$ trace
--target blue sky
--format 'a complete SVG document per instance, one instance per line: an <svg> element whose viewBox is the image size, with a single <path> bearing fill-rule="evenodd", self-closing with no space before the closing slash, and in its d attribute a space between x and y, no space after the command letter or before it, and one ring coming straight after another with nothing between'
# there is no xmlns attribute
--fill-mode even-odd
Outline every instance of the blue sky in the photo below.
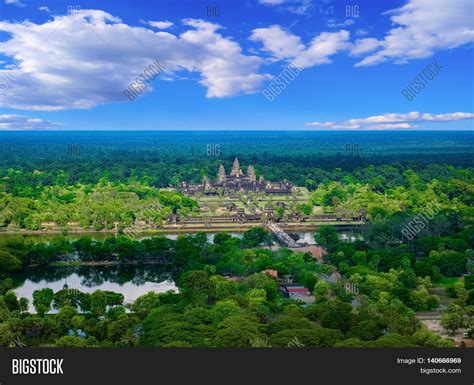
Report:
<svg viewBox="0 0 474 385"><path fill-rule="evenodd" d="M314 0L232 0L209 2L219 7L211 9L208 1L191 0L123 1L80 1L71 9L71 1L0 0L0 129L128 130L306 130L473 129L473 76L474 6L471 0L348 1ZM156 59L164 69L155 72L156 78L148 83L133 83ZM407 88L420 73L426 76L417 79L425 87L407 98ZM141 86L141 95L130 101L123 92Z"/></svg>

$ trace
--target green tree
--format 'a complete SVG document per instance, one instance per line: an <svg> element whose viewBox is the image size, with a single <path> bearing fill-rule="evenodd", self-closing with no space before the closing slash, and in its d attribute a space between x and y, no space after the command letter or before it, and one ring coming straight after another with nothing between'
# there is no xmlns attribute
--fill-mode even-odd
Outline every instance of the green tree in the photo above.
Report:
<svg viewBox="0 0 474 385"><path fill-rule="evenodd" d="M40 316L43 317L45 313L47 313L50 311L52 302L54 297L54 293L52 289L48 288L46 288L39 290L35 290L33 293L33 305Z"/></svg>
<svg viewBox="0 0 474 385"><path fill-rule="evenodd" d="M202 304L207 304L214 291L214 286L211 281L207 272L202 270L195 270L191 271L188 271L184 273L179 277L178 282L178 286L184 299L190 303L197 305Z"/></svg>
<svg viewBox="0 0 474 385"><path fill-rule="evenodd" d="M0 250L0 277L3 276L10 274L21 269L22 267L22 263L17 257L6 251Z"/></svg>
<svg viewBox="0 0 474 385"><path fill-rule="evenodd" d="M19 303L16 295L13 291L9 290L4 296L3 298L6 305L10 311L19 310Z"/></svg>
<svg viewBox="0 0 474 385"><path fill-rule="evenodd" d="M264 228L260 227L253 227L245 232L243 236L243 243L246 248L256 247L263 243L265 241L269 234L268 233Z"/></svg>
<svg viewBox="0 0 474 385"><path fill-rule="evenodd" d="M314 237L317 243L317 244L331 248L332 248L339 243L339 237L337 231L335 227L330 225L322 225L319 229L319 230L315 235Z"/></svg>
<svg viewBox="0 0 474 385"><path fill-rule="evenodd" d="M314 287L314 293L315 299L317 303L322 302L324 302L328 300L328 295L329 291L328 286L326 282L321 280L316 283Z"/></svg>
<svg viewBox="0 0 474 385"><path fill-rule="evenodd" d="M135 314L141 319L145 318L150 312L152 310L160 305L160 295L154 292L150 292L146 294L139 297L135 301L132 305L132 309Z"/></svg>
<svg viewBox="0 0 474 385"><path fill-rule="evenodd" d="M449 335L454 335L457 329L461 327L463 323L463 312L462 308L458 305L451 303L443 313L441 317L441 326L447 330L451 334Z"/></svg>
<svg viewBox="0 0 474 385"><path fill-rule="evenodd" d="M64 336L58 339L55 344L56 347L64 347L81 348L86 346L86 341L82 338L78 336L71 336L67 335L69 336Z"/></svg>
<svg viewBox="0 0 474 385"><path fill-rule="evenodd" d="M90 295L90 299L91 311L95 316L101 316L105 315L106 308L107 304L107 295L104 291L96 290Z"/></svg>
<svg viewBox="0 0 474 385"><path fill-rule="evenodd" d="M257 337L262 337L258 328L258 323L244 316L233 316L227 318L219 324L215 337L212 344L217 347L231 347L235 348L250 347L253 340Z"/></svg>

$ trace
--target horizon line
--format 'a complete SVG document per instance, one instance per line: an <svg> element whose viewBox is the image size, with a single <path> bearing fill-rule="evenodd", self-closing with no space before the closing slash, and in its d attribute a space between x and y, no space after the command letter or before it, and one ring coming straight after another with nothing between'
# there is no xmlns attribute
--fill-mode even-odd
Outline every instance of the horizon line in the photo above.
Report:
<svg viewBox="0 0 474 385"><path fill-rule="evenodd" d="M181 129L106 129L40 129L42 130L34 129L0 129L0 132L47 132L230 132L276 132L274 131L283 132L362 132L360 131L367 132L474 132L474 129L344 129L330 130L319 129L315 130L305 129L241 129L237 130L227 129L221 129L217 130L211 129L193 129L189 130Z"/></svg>

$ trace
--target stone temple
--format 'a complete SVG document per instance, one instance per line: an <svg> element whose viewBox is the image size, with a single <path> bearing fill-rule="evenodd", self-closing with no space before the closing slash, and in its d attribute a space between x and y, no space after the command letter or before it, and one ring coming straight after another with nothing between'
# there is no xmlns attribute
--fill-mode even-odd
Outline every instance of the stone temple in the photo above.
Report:
<svg viewBox="0 0 474 385"><path fill-rule="evenodd" d="M240 192L245 194L251 192L261 192L272 195L289 195L293 190L293 184L281 181L275 182L266 181L262 175L257 179L255 171L252 165L248 165L246 174L243 172L237 157L234 161L232 169L229 175L227 175L224 166L221 164L218 171L216 181L212 182L207 176L204 176L201 184L190 184L186 182L181 182L181 191L188 196L192 196L198 193L209 196L216 195L233 196Z"/></svg>

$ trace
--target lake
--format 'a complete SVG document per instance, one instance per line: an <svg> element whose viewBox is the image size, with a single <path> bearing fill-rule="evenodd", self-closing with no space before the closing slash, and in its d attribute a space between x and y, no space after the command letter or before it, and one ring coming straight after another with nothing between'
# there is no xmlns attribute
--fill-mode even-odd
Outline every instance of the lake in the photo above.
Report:
<svg viewBox="0 0 474 385"><path fill-rule="evenodd" d="M32 295L35 290L46 288L50 288L55 292L63 289L65 284L70 289L74 289L84 292L90 293L98 290L113 291L124 295L124 303L131 303L141 296L151 291L159 293L170 291L178 292L178 290L169 272L165 270L160 266L152 265L128 266L98 266L31 268L23 273L14 275L13 277L15 287L14 291L18 297L27 297L30 302L30 311L34 311L32 304Z"/></svg>
<svg viewBox="0 0 474 385"><path fill-rule="evenodd" d="M89 236L94 240L101 241L116 235L113 233L100 233L97 232L93 233L79 233L75 234L73 233L64 235L54 234L4 234L0 233L0 239L3 238L25 237L33 239L39 242L49 242L58 237L72 241L76 240L84 236ZM302 243L315 244L314 235L315 231L296 231L292 232L287 232L292 236L296 235L298 239L298 242ZM186 233L171 233L154 233L156 234L145 233L136 237L135 239L140 240L156 237L163 236L170 239L176 240L179 235L185 235ZM339 235L342 240L353 241L357 239L361 239L361 236L356 229L355 231L339 231ZM205 232L209 243L213 243L214 236L219 232ZM243 232L227 232L231 235L241 239L243 236Z"/></svg>
<svg viewBox="0 0 474 385"><path fill-rule="evenodd" d="M30 310L34 310L32 306L32 294L36 290L48 287L55 292L61 290L66 283L69 288L89 293L98 290L112 291L123 294L125 303L133 302L139 297L151 291L161 293L170 290L174 291L178 290L170 273L161 266L152 265L128 266L83 266L30 268L25 272L13 276L16 294L20 297L27 297L30 301ZM300 239L297 241L315 245L314 232L294 232ZM27 237L31 237L41 242L49 242L59 235L23 235ZM351 241L360 238L359 234L351 232L339 232L341 239ZM93 239L101 240L114 235L110 234L90 234ZM85 234L71 234L64 237L71 240L79 238ZM169 239L176 239L179 234L173 233L161 234ZM214 236L218 233L206 233L209 242L213 242ZM243 233L234 232L229 234L242 239ZM140 239L151 238L150 234L136 238Z"/></svg>

